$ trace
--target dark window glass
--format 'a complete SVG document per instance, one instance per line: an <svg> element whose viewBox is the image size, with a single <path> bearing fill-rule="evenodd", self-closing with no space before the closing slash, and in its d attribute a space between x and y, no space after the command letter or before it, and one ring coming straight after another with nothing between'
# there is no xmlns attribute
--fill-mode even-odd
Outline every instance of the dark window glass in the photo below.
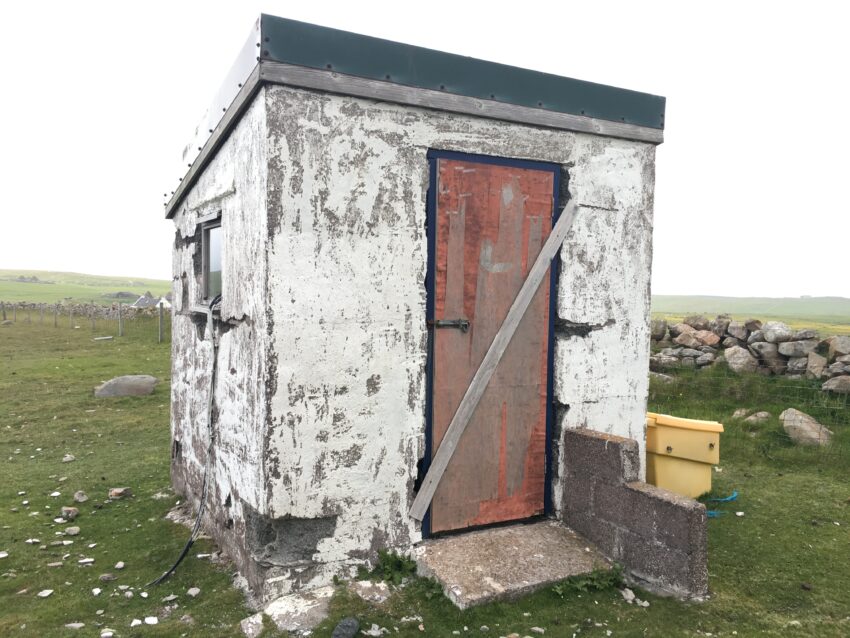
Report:
<svg viewBox="0 0 850 638"><path fill-rule="evenodd" d="M220 226L214 226L207 229L205 235L205 299L211 299L222 293L222 270L221 249L222 235Z"/></svg>

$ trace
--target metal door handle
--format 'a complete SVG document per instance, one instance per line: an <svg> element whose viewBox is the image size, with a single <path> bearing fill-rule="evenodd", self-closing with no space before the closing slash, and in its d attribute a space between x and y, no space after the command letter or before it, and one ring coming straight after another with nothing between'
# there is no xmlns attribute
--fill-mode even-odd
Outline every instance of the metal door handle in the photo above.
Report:
<svg viewBox="0 0 850 638"><path fill-rule="evenodd" d="M452 319L448 320L444 319L434 321L430 320L427 322L430 327L441 328L458 328L464 333L468 332L470 325L469 320L461 318L459 319Z"/></svg>

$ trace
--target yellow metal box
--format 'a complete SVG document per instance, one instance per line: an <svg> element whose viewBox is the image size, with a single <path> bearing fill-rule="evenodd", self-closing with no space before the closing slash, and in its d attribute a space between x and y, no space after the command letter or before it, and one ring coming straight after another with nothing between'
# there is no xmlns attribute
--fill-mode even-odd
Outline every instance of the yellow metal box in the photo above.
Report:
<svg viewBox="0 0 850 638"><path fill-rule="evenodd" d="M724 426L718 422L689 419L647 412L647 483L693 498L697 497L711 490L712 465L719 463L719 438Z"/></svg>

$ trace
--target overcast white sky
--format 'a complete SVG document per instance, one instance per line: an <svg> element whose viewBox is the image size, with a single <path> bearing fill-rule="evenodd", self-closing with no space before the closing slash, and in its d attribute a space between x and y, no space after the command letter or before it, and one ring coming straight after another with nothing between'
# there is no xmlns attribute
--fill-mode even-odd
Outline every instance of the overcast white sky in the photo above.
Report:
<svg viewBox="0 0 850 638"><path fill-rule="evenodd" d="M850 208L846 194L850 180L849 14L840 2L618 2L486 3L431 0L426 3L380 2L172 2L5 2L0 9L1 129L0 143L0 268L46 269L169 279L173 226L163 215L163 192L174 189L179 155L261 12L666 96L666 142L658 148L653 292L663 294L708 294L745 296L850 295Z"/></svg>

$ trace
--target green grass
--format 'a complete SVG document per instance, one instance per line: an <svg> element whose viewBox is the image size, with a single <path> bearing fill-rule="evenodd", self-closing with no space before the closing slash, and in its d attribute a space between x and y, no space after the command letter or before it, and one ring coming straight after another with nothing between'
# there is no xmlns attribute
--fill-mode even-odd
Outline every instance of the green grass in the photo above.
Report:
<svg viewBox="0 0 850 638"><path fill-rule="evenodd" d="M0 269L0 301L11 302L56 303L65 300L83 303L91 302L108 304L115 300L102 295L124 291L142 296L147 290L156 296L164 295L171 290L171 282L166 280L91 275L63 272L28 270L8 270ZM37 277L40 283L16 281L18 277Z"/></svg>
<svg viewBox="0 0 850 638"><path fill-rule="evenodd" d="M741 320L752 318L783 321L795 328L811 328L819 330L823 336L835 334L850 334L850 298L838 297L759 298L674 295L652 295L652 316L678 320L689 314L702 314L710 318L722 313L730 314L734 319Z"/></svg>
<svg viewBox="0 0 850 638"><path fill-rule="evenodd" d="M238 622L250 613L230 579L231 568L195 557L214 548L206 541L195 548L174 577L164 585L145 590L143 585L163 571L180 551L188 531L162 519L177 498L153 499L154 494L168 491L169 436L168 417L169 346L141 338L92 343L90 332L21 323L0 329L0 523L0 549L10 553L0 561L0 636L97 636L96 622L115 629L123 636L239 636ZM413 578L382 605L367 604L339 584L330 617L313 635L327 637L341 617L355 615L365 629L376 623L398 636L452 636L454 631L488 636L531 635L531 626L545 627L547 636L683 636L787 636L850 636L850 482L847 477L850 425L846 404L821 398L815 389L760 377L731 377L719 369L696 373L683 370L673 385L651 385L651 410L723 421L727 426L721 442L721 472L714 474L714 491L720 495L739 490L739 501L723 507L731 513L709 521L709 564L712 598L705 603L685 603L637 592L651 607L628 606L615 588L594 589L604 578L547 589L514 602L494 603L462 612L454 607L430 581ZM832 448L826 451L790 446L774 415L786 407L798 407L824 420L837 434ZM90 390L103 379L126 373L149 373L163 380L151 397L97 400ZM62 527L51 520L78 488L90 494L76 522L83 531L67 549L24 544L26 537L51 542ZM162 597L175 592L180 607L156 626L130 631L130 619L163 613ZM727 418L736 407L771 410L774 417L765 425L746 427ZM131 486L136 496L126 501L105 502L108 487ZM383 565L391 580L410 571L404 560ZM134 599L113 595L119 584L135 587ZM87 623L84 630L72 634L63 624L76 621ZM116 582L102 584L97 577L107 571L119 576ZM192 600L184 594L191 585L201 587L201 596ZM93 568L76 564L81 556L96 558ZM34 595L46 587L56 592L42 601ZM73 464L60 462L68 451L78 458ZM128 565L120 572L112 568L119 559ZM186 613L195 620L192 626L179 620ZM70 553L59 568L46 567ZM90 594L93 586L105 590L97 598Z"/></svg>

